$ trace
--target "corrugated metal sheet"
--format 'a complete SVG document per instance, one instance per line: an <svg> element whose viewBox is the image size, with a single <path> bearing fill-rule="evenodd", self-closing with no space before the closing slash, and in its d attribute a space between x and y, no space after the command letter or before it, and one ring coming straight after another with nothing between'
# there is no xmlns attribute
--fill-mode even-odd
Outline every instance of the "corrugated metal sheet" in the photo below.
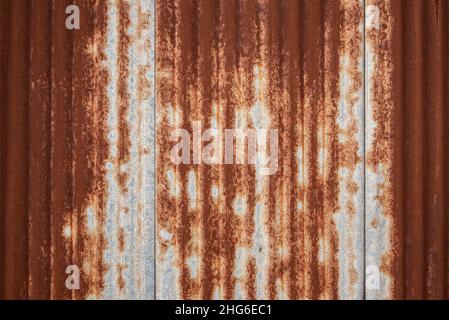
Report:
<svg viewBox="0 0 449 320"><path fill-rule="evenodd" d="M154 273L153 262L153 210L154 144L153 140L154 88L154 1L37 1L1 1L2 88L1 111L2 119L2 162L1 205L2 209L1 296L5 298L59 299L104 298L153 298ZM66 25L66 8L73 4L80 8L80 30L67 30ZM76 265L81 271L80 290L66 288L66 267Z"/></svg>
<svg viewBox="0 0 449 320"><path fill-rule="evenodd" d="M310 298L362 298L364 293L363 227L364 216L363 43L363 1L195 1L159 1L157 9L158 152L157 167L157 260L156 277L158 298ZM174 165L170 159L170 151L173 146L170 134L176 127L184 128L193 135L197 121L202 125L201 129L214 128L221 132L225 129L278 129L278 152L277 169L270 175L261 175L257 167L248 164L228 165L186 164Z"/></svg>
<svg viewBox="0 0 449 320"><path fill-rule="evenodd" d="M367 42L367 116L367 194L367 263L379 266L381 272L380 290L367 290L367 298L434 299L448 298L449 291L447 274L449 265L447 253L448 239L448 135L448 36L449 26L448 15L449 9L447 1L381 1L369 0L367 4Z"/></svg>
<svg viewBox="0 0 449 320"><path fill-rule="evenodd" d="M448 164L448 28L448 2L443 0L138 0L47 0L0 1L0 298L61 299L115 298L160 299L183 298L347 299L448 298ZM79 6L81 22L79 31L66 29L67 6ZM69 288L66 282L71 265L80 268L80 289ZM188 149L176 149L186 136ZM187 150L181 163L174 162L180 152ZM226 129L236 136L226 140Z"/></svg>

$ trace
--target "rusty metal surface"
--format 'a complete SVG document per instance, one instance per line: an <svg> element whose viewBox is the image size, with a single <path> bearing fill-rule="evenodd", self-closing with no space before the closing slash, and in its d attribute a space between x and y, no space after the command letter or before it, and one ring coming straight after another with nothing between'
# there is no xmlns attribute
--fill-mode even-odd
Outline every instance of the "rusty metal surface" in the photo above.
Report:
<svg viewBox="0 0 449 320"><path fill-rule="evenodd" d="M0 299L215 299L412 299L449 298L448 219L449 144L448 29L449 3L445 0L13 0L0 0ZM74 4L80 8L81 26L79 30L66 29L67 7ZM67 268L73 266L80 268L80 288L67 288Z"/></svg>
<svg viewBox="0 0 449 320"><path fill-rule="evenodd" d="M152 0L132 1L37 1L1 1L1 64L2 175L1 192L1 297L9 299L19 298L42 299L126 298L153 298L154 273L153 262L153 200L154 144L153 140L154 86L154 4ZM66 8L73 3L80 8L81 30L67 30L66 25ZM66 267L76 265L81 271L79 290L66 288Z"/></svg>
<svg viewBox="0 0 449 320"><path fill-rule="evenodd" d="M309 299L362 298L364 277L364 194L363 11L363 1L179 1L157 1L157 149L157 229L156 298L208 298ZM263 175L247 161L243 164L173 164L169 156L174 144L170 135L175 128L184 128L193 136L196 121L202 125L201 133L209 127L220 131L237 128L278 129L278 158L276 170L270 175Z"/></svg>
<svg viewBox="0 0 449 320"><path fill-rule="evenodd" d="M367 202L367 264L377 265L381 271L380 288L367 291L367 298L430 299L447 299L449 294L448 275L449 260L447 255L448 239L448 116L448 40L449 26L447 1L382 1L368 0L367 5L367 46L367 129L366 133L367 141Z"/></svg>

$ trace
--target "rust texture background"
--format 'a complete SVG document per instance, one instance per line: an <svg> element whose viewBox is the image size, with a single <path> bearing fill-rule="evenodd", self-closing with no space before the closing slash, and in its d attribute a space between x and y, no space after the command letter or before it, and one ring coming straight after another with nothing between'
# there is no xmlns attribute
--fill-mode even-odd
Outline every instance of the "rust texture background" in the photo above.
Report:
<svg viewBox="0 0 449 320"><path fill-rule="evenodd" d="M152 78L154 62L149 61L153 50L153 1L5 1L1 0L1 7L1 138L1 220L0 297L10 299L20 298L41 299L124 298L153 298L152 215L151 169L154 161L148 158L153 152L152 131L145 129L152 126ZM66 8L73 3L80 8L81 30L67 30L66 25ZM76 265L81 271L79 290L66 288L66 267Z"/></svg>
<svg viewBox="0 0 449 320"><path fill-rule="evenodd" d="M414 299L449 298L448 220L449 196L449 107L448 66L449 2L445 0L207 0L0 0L0 299L210 299ZM172 163L173 130L184 129L191 135L211 128L221 133L226 129L277 129L278 149L275 170L271 175L260 174L260 164ZM66 29L67 6L74 4L80 8L81 30ZM67 266L80 268L80 289L67 289ZM194 144L189 158L198 157ZM233 150L233 161L237 161L238 150Z"/></svg>
<svg viewBox="0 0 449 320"><path fill-rule="evenodd" d="M291 298L363 298L363 190L364 186L363 173L363 1L203 1L158 1L157 13L158 151L157 174L157 298ZM177 127L185 128L192 133L194 121L201 121L202 128L275 128L279 130L279 156L277 173L262 177L251 165L172 165L170 158L170 131Z"/></svg>
<svg viewBox="0 0 449 320"><path fill-rule="evenodd" d="M367 71L368 84L367 119L367 241L367 265L373 263L379 265L383 274L380 290L367 290L367 296L372 298L447 299L449 294L448 279L449 260L447 255L448 237L448 168L448 123L448 61L449 3L445 1L373 1L369 0L367 14L367 62L370 66Z"/></svg>

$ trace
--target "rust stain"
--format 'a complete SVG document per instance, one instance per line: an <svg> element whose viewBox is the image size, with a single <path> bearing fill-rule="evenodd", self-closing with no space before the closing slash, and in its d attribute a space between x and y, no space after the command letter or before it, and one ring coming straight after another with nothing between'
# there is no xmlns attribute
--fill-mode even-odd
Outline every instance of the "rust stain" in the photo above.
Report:
<svg viewBox="0 0 449 320"><path fill-rule="evenodd" d="M1 102L2 151L1 166L2 192L1 246L4 257L11 254L11 259L0 259L1 282L0 297L7 299L75 299L115 297L107 276L114 264L105 252L111 246L109 234L113 233L109 219L110 184L107 179L111 145L110 126L111 99L108 84L115 79L108 64L107 33L112 23L111 8L120 11L119 23L116 27L119 34L117 52L123 51L119 62L120 82L117 91L121 129L119 133L120 159L115 168L128 165L131 151L129 123L135 123L128 119L135 91L138 108L145 104L154 90L147 74L152 71L148 63L141 64L145 59L132 56L133 61L139 68L138 72L129 67L131 59L127 52L131 40L127 37L131 13L137 12L136 35L140 37L138 52L149 49L151 42L148 33L152 19L147 7L153 3L145 0L134 5L124 1L90 1L2 2L0 10L2 19L1 46L2 61ZM125 262L118 261L117 287L119 291L126 287L126 295L139 297L132 284L125 282L123 272L130 272L130 264L138 265L134 258ZM81 30L67 30L66 25L66 8L74 3L80 10ZM130 244L129 234L122 228L118 234L119 251L132 254L143 248ZM66 288L67 270L71 265L80 269L80 289ZM126 189L130 178L121 174L118 180L123 184L122 191L113 196L125 197L132 192ZM139 199L139 207L124 211L139 217L146 208ZM135 222L142 236L142 217ZM142 159L153 151L142 147ZM126 83L132 74L138 85ZM136 277L135 287L142 292L143 288ZM142 279L145 271L139 270ZM144 132L137 132L139 139ZM145 170L141 166L136 172Z"/></svg>
<svg viewBox="0 0 449 320"><path fill-rule="evenodd" d="M352 263L362 253L363 245L349 242L347 250L339 256L339 240L346 230L358 229L358 236L363 234L363 229L354 216L363 217L363 212L355 209L363 200L363 149L363 124L360 112L363 108L360 92L364 86L361 65L363 60L362 43L363 3L347 1L202 1L157 2L157 146L158 150L157 169L157 284L156 293L158 298L266 298L270 299L281 298L338 298L347 287L352 289L347 296L362 298L363 271L361 265ZM274 174L261 176L258 166L247 162L239 164L207 164L198 160L197 150L206 146L205 142L195 142L195 132L209 129L223 132L227 129L277 130L278 157ZM182 141L183 137L170 138L175 129L185 129L190 147L187 155L191 162L174 163L170 157L172 148ZM192 199L190 179L192 172L196 180L196 189ZM249 154L249 144L246 139L245 160ZM240 152L232 149L233 155L237 160ZM220 149L225 155L227 146L221 145ZM231 141L237 146L239 136ZM348 79L340 80L343 71ZM338 117L348 119L339 124ZM188 205L189 201L197 203L194 207ZM271 140L266 147L274 146ZM343 183L341 175L346 172ZM351 241L348 235L344 241Z"/></svg>
<svg viewBox="0 0 449 320"><path fill-rule="evenodd" d="M122 192L126 193L126 182L128 178L126 170L122 167L129 161L129 150L130 142L128 122L128 115L130 98L128 90L129 64L129 56L126 54L120 54L117 58L118 77L117 84L118 95L117 102L118 134L119 138L118 145L118 161L117 165L120 171L118 174L118 182ZM130 26L130 7L128 1L124 0L117 1L118 17L118 27L117 25L118 39L117 50L121 53L127 53L129 49L132 39L128 34L128 30Z"/></svg>
<svg viewBox="0 0 449 320"><path fill-rule="evenodd" d="M114 298L215 299L448 299L448 206L449 119L448 54L448 2L443 0L138 0L61 0L53 1L0 1L0 299L110 299ZM81 29L69 31L65 26L69 4L80 8ZM67 286L68 270L75 265L80 271L79 289Z"/></svg>
<svg viewBox="0 0 449 320"><path fill-rule="evenodd" d="M372 192L373 216L372 230L368 229L368 238L377 248L368 246L367 256L373 258L372 262L380 266L381 276L380 289L367 291L368 298L407 299L447 299L447 258L445 247L447 243L447 203L445 195L447 191L447 131L444 124L447 119L447 53L448 9L446 1L368 1L367 40L373 58L369 62L373 66L367 71L369 96L368 109L372 116L368 121L372 127L372 138L367 147L367 172L372 178L367 185L368 192Z"/></svg>

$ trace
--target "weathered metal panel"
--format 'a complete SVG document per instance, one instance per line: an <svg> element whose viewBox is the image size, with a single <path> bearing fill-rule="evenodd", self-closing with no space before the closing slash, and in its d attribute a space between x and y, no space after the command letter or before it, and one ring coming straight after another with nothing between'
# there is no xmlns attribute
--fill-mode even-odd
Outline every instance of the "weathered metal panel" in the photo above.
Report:
<svg viewBox="0 0 449 320"><path fill-rule="evenodd" d="M366 134L367 140L366 191L366 246L367 266L372 268L367 273L367 298L408 299L448 299L448 258L447 254L448 238L448 135L448 27L448 1L408 1L394 0L386 1L368 0L367 5L367 24L366 28L367 98L366 102L367 118Z"/></svg>
<svg viewBox="0 0 449 320"><path fill-rule="evenodd" d="M448 221L449 142L448 31L449 2L442 0L106 0L0 1L0 299L214 298L317 299L443 299L449 296ZM66 29L67 9L71 4L80 8L80 30ZM79 290L68 279L74 267L80 270Z"/></svg>
<svg viewBox="0 0 449 320"><path fill-rule="evenodd" d="M1 298L13 299L154 298L153 246L154 124L154 4L152 0L130 1L121 0L99 1L36 1L1 1L1 131L2 135L1 190L2 221L1 226ZM70 30L66 27L67 9L72 4L80 9L80 30ZM80 289L66 279L74 268L80 268Z"/></svg>
<svg viewBox="0 0 449 320"><path fill-rule="evenodd" d="M157 133L157 229L156 298L224 298L307 299L364 298L364 198L363 1L208 1L161 1L157 2L157 80L158 84ZM249 161L247 148L242 154L246 160L242 163L238 161L239 151L230 150L235 155L230 164L224 164L228 145L217 134L225 135L225 129L240 129L238 136L251 131L271 139L270 130L277 130L277 137L269 143L257 139L257 152L264 152L276 143L276 168L267 175ZM215 150L220 150L219 160L211 164L197 154L216 138L220 142ZM200 136L210 127L216 135L214 139ZM180 150L187 153L181 163L173 162ZM186 149L178 144L188 141ZM185 129L178 138L179 129Z"/></svg>

